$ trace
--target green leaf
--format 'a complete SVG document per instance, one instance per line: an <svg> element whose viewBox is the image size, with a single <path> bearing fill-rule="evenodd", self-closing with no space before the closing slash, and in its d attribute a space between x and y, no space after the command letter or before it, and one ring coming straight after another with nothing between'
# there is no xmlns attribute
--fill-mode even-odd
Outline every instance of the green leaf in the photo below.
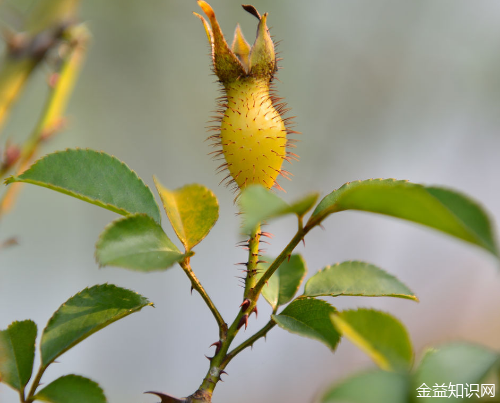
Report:
<svg viewBox="0 0 500 403"><path fill-rule="evenodd" d="M319 195L316 193L312 193L290 205L261 185L254 184L247 187L243 190L239 199L239 203L243 216L243 232L248 233L252 231L260 222L285 215L290 214L295 214L299 217L303 217L315 204Z"/></svg>
<svg viewBox="0 0 500 403"><path fill-rule="evenodd" d="M461 384L465 387L468 384L479 384L491 371L499 362L499 354L491 349L481 346L469 343L452 343L436 349L432 349L427 352L419 366L413 378L413 383L414 397L418 396L417 388L421 387L425 383L430 388L439 385L445 384L449 392L448 387L450 383L453 385ZM416 401L432 399L433 402L456 400L465 400L454 396L450 397L434 397L432 391L429 398L421 397L415 398Z"/></svg>
<svg viewBox="0 0 500 403"><path fill-rule="evenodd" d="M151 217L141 214L121 218L108 225L101 234L96 244L96 260L102 266L115 266L132 270L146 272L161 270L165 270L181 260L185 257L171 241L160 226Z"/></svg>
<svg viewBox="0 0 500 403"><path fill-rule="evenodd" d="M355 375L333 386L321 399L320 403L407 403L409 393L409 376L406 374L376 370Z"/></svg>
<svg viewBox="0 0 500 403"><path fill-rule="evenodd" d="M54 313L43 332L41 344L42 365L46 367L59 356L86 338L110 324L122 318L140 310L144 307L152 304L144 297L130 290L106 284L98 285L85 289L69 299Z"/></svg>
<svg viewBox="0 0 500 403"><path fill-rule="evenodd" d="M475 202L466 196L450 190L436 187L428 187L403 181L398 181L391 179L375 179L348 183L328 195L318 204L309 221L308 225L317 225L330 214L346 210L357 210L383 214L415 222L436 229L463 240L481 247L498 256L499 254L489 217L483 209Z"/></svg>
<svg viewBox="0 0 500 403"><path fill-rule="evenodd" d="M312 298L306 298L302 297L295 300L289 305L278 315L272 315L272 319L282 328L292 333L318 340L326 345L333 351L334 351L340 339L340 335L332 324L330 317L332 314L336 313L336 309L325 301Z"/></svg>
<svg viewBox="0 0 500 403"><path fill-rule="evenodd" d="M304 295L312 297L323 296L362 296L377 297L384 296L404 298L418 301L418 299L411 290L402 283L395 277L375 266L364 262L356 261L348 261L341 263L326 267L308 280L305 286Z"/></svg>
<svg viewBox="0 0 500 403"><path fill-rule="evenodd" d="M403 325L395 318L387 313L370 309L360 309L356 310L347 310L330 316L332 321L339 332L371 357L378 366L385 370L405 370L410 368L413 358L413 353L411 343L407 332Z"/></svg>
<svg viewBox="0 0 500 403"><path fill-rule="evenodd" d="M4 183L22 182L29 183L48 188L69 195L120 214L125 215L136 213L144 213L153 218L156 222L160 223L160 211L151 191L138 176L123 163L116 158L105 153L92 150L76 149L68 149L64 151L52 153L40 159L21 175L8 177Z"/></svg>
<svg viewBox="0 0 500 403"><path fill-rule="evenodd" d="M97 383L87 378L75 375L66 375L57 379L48 385L33 397L37 400L53 403L106 403L107 401L103 391Z"/></svg>
<svg viewBox="0 0 500 403"><path fill-rule="evenodd" d="M303 279L307 272L306 264L302 257L298 254L291 255L289 260L285 260L278 268L269 280L266 286L262 289L262 293L265 298L273 308L286 304L294 297ZM271 263L260 263L258 267L259 278L268 269ZM263 260L270 262L274 259L263 256Z"/></svg>
<svg viewBox="0 0 500 403"><path fill-rule="evenodd" d="M180 240L186 249L188 251L204 239L216 222L219 216L219 207L217 199L211 190L199 184L191 184L172 191L164 187L154 178L157 189L170 222Z"/></svg>
<svg viewBox="0 0 500 403"><path fill-rule="evenodd" d="M0 381L7 384L18 391L24 390L24 388L28 382L32 374L35 351L35 344L37 332L37 326L33 321L29 320L19 322L17 321L10 324L6 330L0 331Z"/></svg>

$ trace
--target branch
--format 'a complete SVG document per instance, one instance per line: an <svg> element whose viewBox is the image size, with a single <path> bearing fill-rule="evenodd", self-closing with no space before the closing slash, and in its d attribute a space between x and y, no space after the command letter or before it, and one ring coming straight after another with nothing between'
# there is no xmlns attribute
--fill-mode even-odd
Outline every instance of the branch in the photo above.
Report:
<svg viewBox="0 0 500 403"><path fill-rule="evenodd" d="M201 284L192 270L190 264L190 257L186 257L184 260L179 263L182 268L191 281L192 287L194 289L199 293L212 313L217 322L219 329L219 336L221 341L226 339L228 327L215 305Z"/></svg>
<svg viewBox="0 0 500 403"><path fill-rule="evenodd" d="M277 324L271 319L264 327L252 336L228 353L224 359L222 363L221 367L226 367L227 365L235 356L248 347L250 347L259 339L266 336L269 331Z"/></svg>
<svg viewBox="0 0 500 403"><path fill-rule="evenodd" d="M37 65L43 60L48 51L56 44L67 27L74 23L76 13L80 0L39 0L28 16L24 34L9 33L6 38L7 48L0 71L0 130L5 122L12 107L23 90L29 77Z"/></svg>
<svg viewBox="0 0 500 403"><path fill-rule="evenodd" d="M79 25L68 29L65 35L69 43L69 49L68 53L64 59L59 71L55 76L55 80L40 118L33 131L22 147L17 170L19 175L30 166L40 146L43 142L51 137L62 128L63 117L66 107L80 71L87 51L90 35L85 25ZM16 195L20 188L18 183L6 190L0 201L0 216L9 210L12 206ZM15 165L8 164L0 168L0 179L4 177Z"/></svg>

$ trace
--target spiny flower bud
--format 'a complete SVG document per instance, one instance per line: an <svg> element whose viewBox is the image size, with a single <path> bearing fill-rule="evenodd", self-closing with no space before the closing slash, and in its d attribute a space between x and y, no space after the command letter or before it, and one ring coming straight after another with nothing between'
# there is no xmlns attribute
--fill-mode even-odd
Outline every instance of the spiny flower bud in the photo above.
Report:
<svg viewBox="0 0 500 403"><path fill-rule="evenodd" d="M218 124L209 128L217 133L209 137L220 149L213 152L215 158L223 157L226 161L217 168L221 171L227 169L229 173L221 182L228 180L228 184L235 184L235 190L241 189L250 184L257 183L269 188L274 187L281 188L276 181L278 174L287 177L289 173L281 169L283 160L290 161L297 158L296 154L287 151L287 147L294 147L293 140L287 140L287 134L296 132L287 128L290 118L284 120L282 115L287 112L286 104L282 103L271 86L277 67L275 48L267 26L267 13L261 16L253 6L243 5L244 9L259 19L256 40L251 48L244 37L238 24L231 48L227 44L211 6L203 0L197 2L210 21L210 26L202 15L194 13L203 23L212 52L213 69L223 87L224 95L221 99L215 120Z"/></svg>

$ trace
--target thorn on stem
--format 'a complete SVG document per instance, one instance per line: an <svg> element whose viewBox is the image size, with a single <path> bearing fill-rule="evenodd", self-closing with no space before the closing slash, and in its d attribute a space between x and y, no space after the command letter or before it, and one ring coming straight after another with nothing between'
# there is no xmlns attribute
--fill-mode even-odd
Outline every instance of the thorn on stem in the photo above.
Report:
<svg viewBox="0 0 500 403"><path fill-rule="evenodd" d="M221 348L222 344L222 342L221 341L217 341L215 342L208 347L216 346L216 348L215 355L217 355Z"/></svg>
<svg viewBox="0 0 500 403"><path fill-rule="evenodd" d="M251 313L255 313L256 319L258 318L258 310L256 305L250 314L251 316Z"/></svg>
<svg viewBox="0 0 500 403"><path fill-rule="evenodd" d="M240 329L244 324L245 326L245 330L247 329L248 323L248 314L244 314L240 320L240 321L238 325L238 329Z"/></svg>
<svg viewBox="0 0 500 403"><path fill-rule="evenodd" d="M245 299L240 306L242 311L243 312L247 310L251 302L249 299Z"/></svg>

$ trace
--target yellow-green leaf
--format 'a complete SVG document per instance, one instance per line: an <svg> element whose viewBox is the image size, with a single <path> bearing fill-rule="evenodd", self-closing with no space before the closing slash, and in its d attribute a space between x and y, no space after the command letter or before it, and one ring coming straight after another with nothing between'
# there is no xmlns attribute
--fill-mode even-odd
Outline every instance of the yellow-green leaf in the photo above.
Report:
<svg viewBox="0 0 500 403"><path fill-rule="evenodd" d="M408 333L402 324L395 318L387 313L370 309L360 309L356 310L347 310L331 315L331 320L340 333L349 340L370 356L379 367L385 370L408 370L411 366L413 359L413 352Z"/></svg>
<svg viewBox="0 0 500 403"><path fill-rule="evenodd" d="M191 184L175 190L170 190L162 186L155 177L155 184L170 222L180 240L186 249L188 251L204 239L216 222L219 215L219 207L217 199L211 190L199 184Z"/></svg>

